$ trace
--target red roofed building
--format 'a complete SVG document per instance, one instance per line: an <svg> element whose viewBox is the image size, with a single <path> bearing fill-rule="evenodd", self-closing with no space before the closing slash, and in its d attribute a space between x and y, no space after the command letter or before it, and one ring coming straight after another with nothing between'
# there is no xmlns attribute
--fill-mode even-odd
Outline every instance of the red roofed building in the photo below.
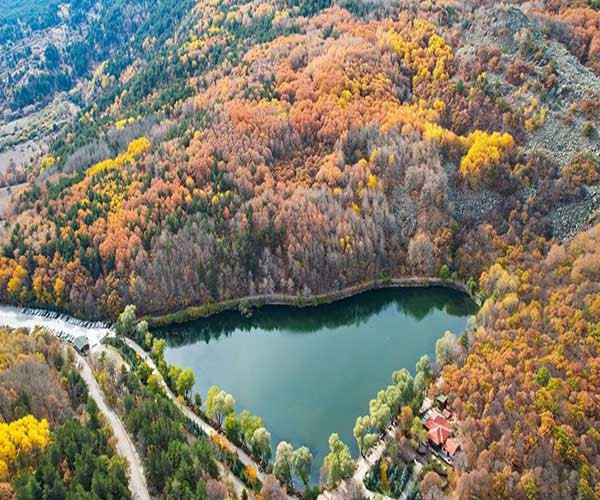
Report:
<svg viewBox="0 0 600 500"><path fill-rule="evenodd" d="M431 445L447 463L451 464L454 455L459 447L459 443L453 436L452 426L444 414L435 409L429 412L427 418L423 424L428 431L428 439Z"/></svg>
<svg viewBox="0 0 600 500"><path fill-rule="evenodd" d="M444 427L451 433L451 426L447 419L442 415L436 411L432 411L429 417L424 424L427 429L431 430L438 426Z"/></svg>
<svg viewBox="0 0 600 500"><path fill-rule="evenodd" d="M438 446L442 446L451 435L451 430L443 426L438 425L429 431L428 434L428 439Z"/></svg>
<svg viewBox="0 0 600 500"><path fill-rule="evenodd" d="M443 446L444 451L452 458L460 446L458 442L454 438L450 437L445 442Z"/></svg>
<svg viewBox="0 0 600 500"><path fill-rule="evenodd" d="M425 426L427 430L431 430L439 425L434 422L436 421L430 417L425 421L424 426Z"/></svg>

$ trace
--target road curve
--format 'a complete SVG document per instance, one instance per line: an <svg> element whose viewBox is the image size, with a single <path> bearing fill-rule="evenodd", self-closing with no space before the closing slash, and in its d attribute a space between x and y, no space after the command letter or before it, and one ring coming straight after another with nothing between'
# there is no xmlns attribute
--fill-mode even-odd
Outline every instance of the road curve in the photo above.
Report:
<svg viewBox="0 0 600 500"><path fill-rule="evenodd" d="M118 454L125 458L129 464L129 487L135 500L150 500L150 497L144 475L143 468L140 458L120 419L105 401L102 391L97 382L87 361L77 353L77 365L80 373L87 385L89 394L94 400L98 406L106 421L111 428L116 439L116 450Z"/></svg>
<svg viewBox="0 0 600 500"><path fill-rule="evenodd" d="M73 350L75 354L79 372L87 385L89 394L94 400L107 423L111 428L116 440L116 452L125 458L129 465L129 487L135 500L150 500L150 497L144 475L142 463L136 450L120 419L107 403L86 359ZM70 333L75 336L88 334L92 349L100 348L99 339L108 333L107 328L87 328L79 324L70 322L71 318L64 316L57 318L50 318L30 315L23 312L18 308L10 306L0 306L0 325L5 325L14 328L26 328L31 329L38 326L48 329L52 332L63 331Z"/></svg>

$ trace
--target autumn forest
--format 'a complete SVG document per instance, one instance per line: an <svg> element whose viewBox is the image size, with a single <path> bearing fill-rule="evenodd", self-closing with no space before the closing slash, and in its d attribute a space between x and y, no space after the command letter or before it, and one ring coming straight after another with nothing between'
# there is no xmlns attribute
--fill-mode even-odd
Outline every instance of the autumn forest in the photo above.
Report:
<svg viewBox="0 0 600 500"><path fill-rule="evenodd" d="M108 44L101 35L90 41L88 67L72 79L81 82L78 113L49 137L47 149L20 176L3 216L0 232L0 302L59 311L84 319L116 320L129 303L140 318L163 323L196 318L223 301L282 295L299 304L375 280L430 278L461 284L481 306L473 323L461 336L447 341L448 356L436 364L425 392L433 398L444 393L458 422L462 444L452 470L443 480L433 471L420 478L420 498L559 499L600 497L600 5L594 0L495 1L227 0L188 2L131 1L130 39ZM95 460L110 460L112 476L80 479L86 492L110 482L116 499L124 482L121 463L110 446L107 430L94 420L97 411L69 373L71 361L39 332L35 341L43 354L34 362L34 347L19 337L18 353L32 369L53 374L37 392L54 394L52 406L36 408L34 393L25 412L10 385L16 383L0 342L0 404L0 442L18 426L33 427L35 453L20 465L0 447L0 479L20 470L14 490L23 493L35 483L26 466L35 461L42 471L60 450L70 471L77 459L59 445L84 433L96 436ZM148 425L142 412L176 411L163 400L154 400L136 377L112 374L117 392L139 403L137 410L124 405L119 411L137 431ZM180 454L194 457L194 474L218 489L213 453L204 441L188 446L181 428L169 428ZM160 498L171 498L157 471L150 483ZM109 30L110 23L98 23L97 30ZM64 422L78 415L76 427ZM151 435L162 446L165 436Z"/></svg>

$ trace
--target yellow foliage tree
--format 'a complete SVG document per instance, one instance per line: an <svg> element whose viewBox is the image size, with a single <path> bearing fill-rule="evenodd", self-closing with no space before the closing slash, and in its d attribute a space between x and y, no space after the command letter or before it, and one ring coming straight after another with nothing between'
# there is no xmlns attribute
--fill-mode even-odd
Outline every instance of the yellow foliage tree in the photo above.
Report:
<svg viewBox="0 0 600 500"><path fill-rule="evenodd" d="M151 145L150 141L145 137L141 137L130 142L126 152L119 155L113 159L106 159L94 165L87 170L87 176L92 177L101 174L106 171L118 168L127 163L132 163L135 158L146 152L150 149Z"/></svg>
<svg viewBox="0 0 600 500"><path fill-rule="evenodd" d="M10 295L15 298L21 300L26 292L25 281L28 275L27 271L24 267L19 264L17 264L13 270L12 275L8 282L7 286L7 290Z"/></svg>
<svg viewBox="0 0 600 500"><path fill-rule="evenodd" d="M384 491L389 491L389 487L388 468L388 462L384 461L383 460L380 467L381 477L381 481L382 487Z"/></svg>
<svg viewBox="0 0 600 500"><path fill-rule="evenodd" d="M150 141L145 137L141 137L134 140L129 143L127 151L127 154L134 157L142 154L150 149L151 145Z"/></svg>
<svg viewBox="0 0 600 500"><path fill-rule="evenodd" d="M246 477L247 477L251 484L255 484L257 480L257 473L255 469L251 465L247 465L245 468Z"/></svg>
<svg viewBox="0 0 600 500"><path fill-rule="evenodd" d="M367 183L368 188L373 188L377 186L378 182L376 175L370 174L368 178Z"/></svg>
<svg viewBox="0 0 600 500"><path fill-rule="evenodd" d="M57 277L54 283L55 301L57 305L61 305L63 296L63 294L65 287L65 281L59 277Z"/></svg>
<svg viewBox="0 0 600 500"><path fill-rule="evenodd" d="M10 473L12 466L22 454L30 457L42 450L48 445L50 438L50 432L48 423L46 419L38 420L30 414L20 419L9 423L0 423L0 480L6 479L6 475Z"/></svg>
<svg viewBox="0 0 600 500"><path fill-rule="evenodd" d="M462 159L460 165L460 172L462 176L471 186L476 187L480 186L483 182L492 178L495 174L497 169L508 157L514 148L514 141L511 135L507 133L501 134L497 132L492 133L491 135L481 131L475 131L469 135L465 141L469 148L466 154Z"/></svg>
<svg viewBox="0 0 600 500"><path fill-rule="evenodd" d="M448 65L454 58L451 46L438 34L434 25L426 21L418 19L413 22L413 27L405 36L392 29L387 32L387 41L402 60L407 68L414 72L413 81L413 87L424 85L423 91L430 88L434 82L447 81L449 78Z"/></svg>

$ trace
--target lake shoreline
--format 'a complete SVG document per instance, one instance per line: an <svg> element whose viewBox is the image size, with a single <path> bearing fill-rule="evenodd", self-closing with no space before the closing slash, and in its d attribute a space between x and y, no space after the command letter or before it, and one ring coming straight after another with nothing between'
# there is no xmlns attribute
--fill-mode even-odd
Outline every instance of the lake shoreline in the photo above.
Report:
<svg viewBox="0 0 600 500"><path fill-rule="evenodd" d="M346 299L308 309L284 306L265 306L255 310L251 318L234 309L194 322L151 330L155 337L166 341L163 354L166 364L191 368L196 376L194 391L203 395L214 385L235 397L236 407L261 416L274 444L284 440L296 447L304 445L310 448L316 467L310 470L313 484L318 482L319 466L327 453L328 437L335 431L348 446L354 457L359 451L352 432L356 417L369 411L369 401L381 390L391 385L393 372L403 368L414 376L416 365L423 354L434 360L436 343L447 330L458 334L468 328L470 316L478 309L466 294L449 287L431 286L416 288L387 288L367 291Z"/></svg>
<svg viewBox="0 0 600 500"><path fill-rule="evenodd" d="M465 294L480 308L481 302L478 296L472 294L465 283L455 280L432 277L408 277L406 278L389 278L377 280L372 280L336 291L304 297L295 295L277 294L257 295L225 300L220 302L211 302L198 306L189 306L170 313L146 315L139 319L148 322L149 327L156 328L185 323L212 316L219 313L236 309L243 310L274 305L278 305L302 308L308 308L339 301L368 291L389 288L421 288L438 287L456 290Z"/></svg>

